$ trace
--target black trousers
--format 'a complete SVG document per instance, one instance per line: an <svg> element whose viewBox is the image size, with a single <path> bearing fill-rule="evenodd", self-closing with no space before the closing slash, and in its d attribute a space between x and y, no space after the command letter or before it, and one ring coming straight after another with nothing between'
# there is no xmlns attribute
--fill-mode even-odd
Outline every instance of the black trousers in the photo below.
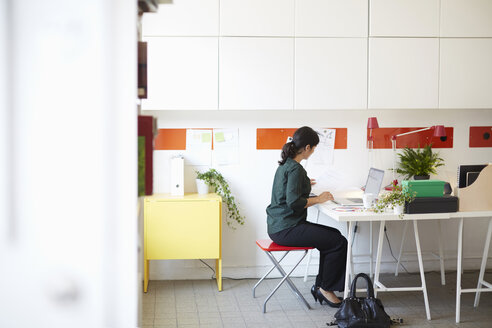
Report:
<svg viewBox="0 0 492 328"><path fill-rule="evenodd" d="M286 246L309 247L314 247L320 251L320 257L318 275L317 274L315 285L327 291L344 291L347 248L347 239L335 228L309 222L305 222L294 227L289 228L273 234L269 235L274 242L280 245Z"/></svg>

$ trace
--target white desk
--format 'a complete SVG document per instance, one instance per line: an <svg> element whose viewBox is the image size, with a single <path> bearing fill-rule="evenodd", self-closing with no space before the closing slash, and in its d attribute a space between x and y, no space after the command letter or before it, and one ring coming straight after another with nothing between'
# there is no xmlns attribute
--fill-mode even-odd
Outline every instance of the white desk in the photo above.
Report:
<svg viewBox="0 0 492 328"><path fill-rule="evenodd" d="M427 319L431 319L425 278L417 222L418 220L449 219L450 213L437 213L404 215L403 219L400 219L399 216L392 213L376 213L367 211L355 212L339 212L334 210L335 205L327 203L317 205L320 211L338 222L349 222L346 271L344 294L344 299L348 296L350 280L352 251L351 247L353 235L353 223L356 221L362 222L369 221L379 221L380 223L374 280L374 287L375 293L387 291L422 291L423 293ZM384 240L384 230L386 221L408 221L413 221L415 238L421 281L421 286L415 287L405 287L389 288L383 285L379 280L381 262L382 248Z"/></svg>
<svg viewBox="0 0 492 328"><path fill-rule="evenodd" d="M380 221L380 224L374 281L374 289L376 294L379 291L422 291L423 293L427 319L431 319L424 272L417 222L420 220L431 220L435 219L439 220L455 218L459 218L457 261L457 281L456 312L456 322L459 323L460 317L460 303L461 293L472 292L476 292L475 302L474 307L478 306L480 294L480 292L492 292L492 284L483 280L489 249L492 231L492 211L461 212L447 213L409 214L405 214L402 219L392 213L354 212L338 212L333 209L337 206L329 203L317 204L319 210L326 215L339 222L348 222L349 226L348 231L348 241L347 256L344 298L348 296L350 280L352 251L351 247L353 236L353 223L357 221L362 222ZM414 231L421 281L421 287L407 287L389 288L383 285L379 280L381 261L382 248L384 240L384 229L386 221L412 221L414 226ZM486 238L477 288L469 289L461 289L461 283L462 261L463 237L463 224L464 218L489 218L488 232Z"/></svg>

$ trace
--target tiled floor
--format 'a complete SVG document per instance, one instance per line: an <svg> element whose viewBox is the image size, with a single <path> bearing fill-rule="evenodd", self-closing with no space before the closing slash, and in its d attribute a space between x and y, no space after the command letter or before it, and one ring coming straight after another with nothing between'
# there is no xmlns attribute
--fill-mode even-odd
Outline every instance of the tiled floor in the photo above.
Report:
<svg viewBox="0 0 492 328"><path fill-rule="evenodd" d="M294 282L313 308L308 311L285 284L281 287L267 304L267 314L262 313L263 300L280 279L270 279L263 282L257 289L256 298L252 298L252 288L257 280L250 279L240 280L223 279L223 291L218 293L215 281L209 280L187 281L150 281L148 293L143 295L142 327L148 328L153 327L190 327L273 327L277 328L292 327L308 328L313 327L327 327L326 322L331 321L336 310L315 302L309 292L315 278L311 276L305 284L301 278L293 278ZM382 301L388 314L392 317L401 317L404 321L402 327L492 327L492 293L482 293L479 308L473 308L474 293L462 295L461 316L461 324L455 324L456 273L446 273L446 286L441 286L439 273L433 272L426 274L432 320L426 319L422 292L395 292L379 293L378 296ZM417 274L401 274L397 277L388 274L379 279L388 287L419 285L421 277ZM475 288L479 272L465 272L462 279L464 288ZM485 280L492 281L492 274L487 274Z"/></svg>

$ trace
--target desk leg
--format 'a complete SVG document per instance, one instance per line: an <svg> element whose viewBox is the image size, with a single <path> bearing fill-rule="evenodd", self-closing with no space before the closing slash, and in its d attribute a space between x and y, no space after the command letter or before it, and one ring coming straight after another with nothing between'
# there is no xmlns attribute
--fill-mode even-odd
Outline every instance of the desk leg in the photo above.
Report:
<svg viewBox="0 0 492 328"><path fill-rule="evenodd" d="M460 323L460 308L461 286L462 263L462 249L463 227L463 218L460 218L459 222L458 235L458 240L457 263L457 268L456 291L456 323Z"/></svg>
<svg viewBox="0 0 492 328"><path fill-rule="evenodd" d="M348 236L347 243L348 241L347 251L346 268L345 277L344 298L344 299L348 297L350 281L349 281L351 273L351 265L352 251L351 244L352 246L353 232L353 223L351 220L348 224Z"/></svg>
<svg viewBox="0 0 492 328"><path fill-rule="evenodd" d="M369 245L370 263L370 277L373 278L373 256L373 223L371 220L369 223Z"/></svg>
<svg viewBox="0 0 492 328"><path fill-rule="evenodd" d="M398 257L395 272L395 276L398 276L401 259L403 253L404 243L406 235L408 225L408 221L406 221L404 225L404 229L403 230L401 243L400 247L400 251Z"/></svg>
<svg viewBox="0 0 492 328"><path fill-rule="evenodd" d="M482 286L482 284L486 267L491 237L492 231L492 218L490 218L489 221L488 229L484 248L480 272L478 281L476 295L474 303L474 307L478 307L479 303L480 295L480 289Z"/></svg>
<svg viewBox="0 0 492 328"><path fill-rule="evenodd" d="M218 289L220 291L222 291L222 259L220 258L218 259L216 259L216 265L215 263L216 273L216 277Z"/></svg>
<svg viewBox="0 0 492 328"><path fill-rule="evenodd" d="M144 259L144 292L146 293L148 291L149 277L149 260Z"/></svg>
<svg viewBox="0 0 492 328"><path fill-rule="evenodd" d="M437 219L438 235L437 233L439 252L440 265L441 275L441 283L444 287L445 283L445 275L444 258L443 245L442 236L442 232L441 221Z"/></svg>
<svg viewBox="0 0 492 328"><path fill-rule="evenodd" d="M419 265L421 280L423 292L426 311L428 321L429 320L431 320L427 291L425 277L423 263L421 250L419 237L417 220L413 220L414 227L415 239L417 251Z"/></svg>
<svg viewBox="0 0 492 328"><path fill-rule="evenodd" d="M384 241L384 237L385 221L380 221L380 225L378 241L378 245L376 259L376 263L374 279L373 285L374 284L375 297L377 297L377 283L379 283L379 276L381 264L382 250L383 245Z"/></svg>

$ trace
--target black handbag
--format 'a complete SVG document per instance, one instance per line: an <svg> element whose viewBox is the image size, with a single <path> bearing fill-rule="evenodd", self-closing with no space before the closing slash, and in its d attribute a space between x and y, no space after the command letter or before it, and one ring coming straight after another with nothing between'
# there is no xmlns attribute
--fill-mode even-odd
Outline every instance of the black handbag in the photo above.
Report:
<svg viewBox="0 0 492 328"><path fill-rule="evenodd" d="M343 300L339 309L335 315L336 323L339 328L365 327L376 328L386 328L390 327L392 320L385 311L383 306L380 300L374 297L374 290L371 279L364 273L358 273L352 281L349 297ZM362 278L366 280L367 284L367 297L356 297L356 283L358 278Z"/></svg>

